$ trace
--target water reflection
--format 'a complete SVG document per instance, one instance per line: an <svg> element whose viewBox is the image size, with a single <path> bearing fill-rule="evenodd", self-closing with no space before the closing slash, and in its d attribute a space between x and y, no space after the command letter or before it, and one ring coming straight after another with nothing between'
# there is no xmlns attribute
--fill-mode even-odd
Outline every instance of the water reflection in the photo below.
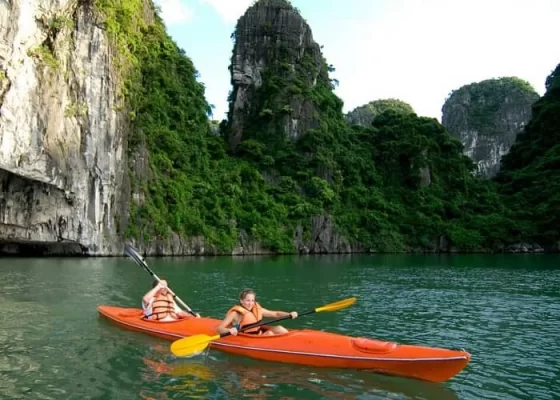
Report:
<svg viewBox="0 0 560 400"><path fill-rule="evenodd" d="M454 400L458 399L457 394L444 385L408 379L378 375L364 371L323 369L284 364L263 362L232 356L224 356L214 357L212 352L208 352L197 359L156 359L149 357L144 357L143 361L146 367L144 376L147 382L154 380L164 384L162 393L151 392L151 396L144 399L154 399L173 398L188 393L191 398L209 398L207 393L214 393L210 398L229 398L275 399L281 393L283 399L314 398L341 399L351 398L368 399L431 399Z"/></svg>

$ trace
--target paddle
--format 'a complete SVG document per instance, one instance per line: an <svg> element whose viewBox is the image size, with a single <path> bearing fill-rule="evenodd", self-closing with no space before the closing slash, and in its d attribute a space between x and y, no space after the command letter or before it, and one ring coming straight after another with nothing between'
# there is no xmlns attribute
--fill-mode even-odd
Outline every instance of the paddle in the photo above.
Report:
<svg viewBox="0 0 560 400"><path fill-rule="evenodd" d="M160 278L150 269L145 261L135 249L129 244L125 244L124 248L125 254L131 257L136 263L144 268L147 272L151 274L153 278L159 282L161 282ZM186 309L191 315L196 316L196 313L185 303L168 287L168 291L178 303Z"/></svg>
<svg viewBox="0 0 560 400"><path fill-rule="evenodd" d="M171 344L171 352L176 356L189 356L201 352L208 346L210 342L232 334L228 331L227 333L219 334L212 336L201 334L183 338L175 341ZM357 300L355 296L344 300L325 305L324 306L300 313L298 313L298 316L302 316L314 313L326 311L336 311L350 306ZM291 319L290 315L269 321L262 321L248 325L239 330L239 333L249 329L278 322L287 319Z"/></svg>

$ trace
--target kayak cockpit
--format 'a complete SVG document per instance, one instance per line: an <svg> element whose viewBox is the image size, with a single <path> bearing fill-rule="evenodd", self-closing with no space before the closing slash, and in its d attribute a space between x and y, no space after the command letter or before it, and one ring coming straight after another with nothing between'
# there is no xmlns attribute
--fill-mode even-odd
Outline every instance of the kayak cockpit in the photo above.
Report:
<svg viewBox="0 0 560 400"><path fill-rule="evenodd" d="M128 309L124 309L118 312L117 315L119 317L129 319L136 319L144 321L149 323L160 324L166 324L180 322L186 319L190 319L192 317L168 321L158 320L149 320L144 318L144 313L141 309L129 308Z"/></svg>
<svg viewBox="0 0 560 400"><path fill-rule="evenodd" d="M398 344L393 342L382 341L368 338L358 337L360 338L353 338L351 341L353 347L357 350L362 352L379 354L392 352L397 348Z"/></svg>

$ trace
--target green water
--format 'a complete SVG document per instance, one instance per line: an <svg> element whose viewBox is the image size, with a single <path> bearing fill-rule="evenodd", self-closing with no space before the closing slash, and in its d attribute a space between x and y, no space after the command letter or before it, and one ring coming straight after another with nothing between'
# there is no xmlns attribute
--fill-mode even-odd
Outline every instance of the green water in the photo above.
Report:
<svg viewBox="0 0 560 400"><path fill-rule="evenodd" d="M414 344L452 348L464 348L473 354L472 362L457 376L441 385L350 370L333 370L257 361L212 350L191 359L177 359L171 355L167 341L124 330L99 317L95 308L100 304L139 307L141 297L151 284L151 276L127 258L83 259L0 259L0 399L241 399L556 399L560 394L560 257L555 255L392 256L341 256L148 259L148 263L157 274L168 279L171 287L194 309L207 316L221 318L244 286L256 288L260 302L269 309L306 310L346 297L357 296L359 302L345 311L315 314L284 323L287 328L305 327Z"/></svg>

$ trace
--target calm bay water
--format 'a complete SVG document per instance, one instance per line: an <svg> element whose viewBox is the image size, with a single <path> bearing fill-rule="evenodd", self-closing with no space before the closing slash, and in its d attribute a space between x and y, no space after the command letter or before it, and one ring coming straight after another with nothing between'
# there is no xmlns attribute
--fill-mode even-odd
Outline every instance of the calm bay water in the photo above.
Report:
<svg viewBox="0 0 560 400"><path fill-rule="evenodd" d="M358 296L358 302L347 310L334 313L320 313L283 323L288 328L305 327L406 343L451 348L464 348L472 354L472 361L461 374L441 385L350 370L331 370L257 361L212 350L193 358L177 360L169 351L170 342L121 329L99 317L96 308L100 304L139 308L142 295L151 287L151 276L127 258L66 259L2 258L0 265L0 399L237 399L241 398L280 399L560 399L560 259L559 255L533 255L375 256L355 255L348 256L181 258L147 259L150 266L160 277L166 277L177 294L195 310L206 316L221 318L244 286L256 288L260 302L267 308L302 311L351 296Z"/></svg>

